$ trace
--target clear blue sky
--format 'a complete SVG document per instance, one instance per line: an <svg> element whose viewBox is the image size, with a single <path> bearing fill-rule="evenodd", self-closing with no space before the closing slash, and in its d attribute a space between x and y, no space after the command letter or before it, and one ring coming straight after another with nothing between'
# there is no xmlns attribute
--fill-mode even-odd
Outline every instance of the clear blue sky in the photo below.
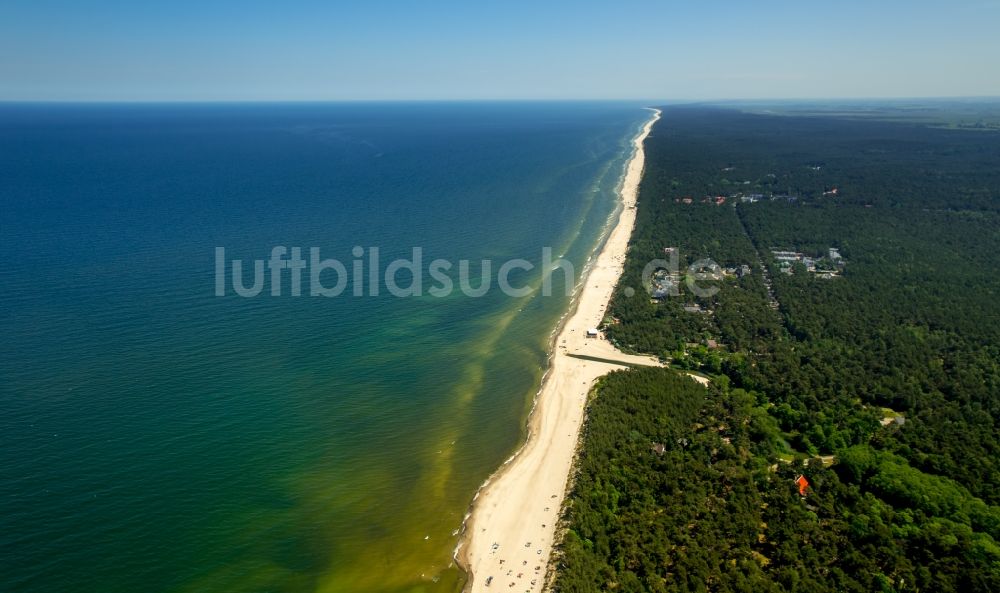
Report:
<svg viewBox="0 0 1000 593"><path fill-rule="evenodd" d="M351 99L682 99L953 96L1000 96L1000 0L826 0L745 0L526 2L520 0L390 1L124 0L7 0L0 8L0 100L328 100Z"/></svg>

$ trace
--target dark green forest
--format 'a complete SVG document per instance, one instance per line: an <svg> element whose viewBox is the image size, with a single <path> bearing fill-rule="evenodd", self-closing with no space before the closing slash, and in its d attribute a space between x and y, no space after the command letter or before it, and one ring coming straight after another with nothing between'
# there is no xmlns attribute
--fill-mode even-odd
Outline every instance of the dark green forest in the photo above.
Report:
<svg viewBox="0 0 1000 593"><path fill-rule="evenodd" d="M599 382L592 395L553 588L561 591L1000 591L1000 186L1000 134L909 122L822 115L772 115L709 107L668 107L646 142L646 166L627 264L605 321L605 332L621 349L658 354L673 368L619 371ZM647 263L668 258L679 253L679 269L669 271L677 293L653 298ZM708 390L677 372L694 369L714 378ZM718 264L706 275L688 266L706 258ZM803 495L794 481L801 475L810 483ZM692 292L689 282L715 293Z"/></svg>

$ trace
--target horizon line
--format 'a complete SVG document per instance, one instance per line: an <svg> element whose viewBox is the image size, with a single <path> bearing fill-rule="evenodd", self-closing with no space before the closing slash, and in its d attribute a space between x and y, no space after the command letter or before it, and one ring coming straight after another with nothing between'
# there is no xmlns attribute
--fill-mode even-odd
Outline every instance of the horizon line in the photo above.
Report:
<svg viewBox="0 0 1000 593"><path fill-rule="evenodd" d="M25 104L137 104L161 105L166 104L314 104L383 103L595 103L643 103L651 105L662 104L734 103L771 102L828 102L841 101L852 102L871 101L892 102L915 101L1000 101L1000 95L947 95L901 96L790 97L680 98L643 99L639 98L349 98L283 99L279 98L257 99L228 98L222 99L126 99L122 98L94 99L8 99L0 98L0 105Z"/></svg>

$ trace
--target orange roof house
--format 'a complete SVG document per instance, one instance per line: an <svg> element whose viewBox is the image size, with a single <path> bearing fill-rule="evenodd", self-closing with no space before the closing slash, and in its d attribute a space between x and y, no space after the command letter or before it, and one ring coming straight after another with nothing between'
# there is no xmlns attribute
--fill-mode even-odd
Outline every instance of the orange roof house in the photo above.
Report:
<svg viewBox="0 0 1000 593"><path fill-rule="evenodd" d="M795 482L798 487L800 496L806 496L810 483L804 475L800 475L796 478Z"/></svg>

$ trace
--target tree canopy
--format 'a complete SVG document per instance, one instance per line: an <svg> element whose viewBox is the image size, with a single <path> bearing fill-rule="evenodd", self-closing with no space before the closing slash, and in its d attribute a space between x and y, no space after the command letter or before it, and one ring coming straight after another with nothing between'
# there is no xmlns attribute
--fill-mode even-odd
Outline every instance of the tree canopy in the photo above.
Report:
<svg viewBox="0 0 1000 593"><path fill-rule="evenodd" d="M559 591L1000 591L1000 258L1000 136L994 133L941 129L914 122L822 116L779 116L703 107L668 107L648 140L637 221L623 275L611 303L605 332L621 349L658 354L675 368L624 371L607 376L593 391L554 587ZM681 281L689 264L708 257L719 265L718 273L698 281L719 291L700 297L681 287L680 295L654 299L642 287L645 264L665 257L665 248L679 251ZM678 369L699 370L715 378L708 390L679 374ZM810 484L802 497L794 480L802 474Z"/></svg>

